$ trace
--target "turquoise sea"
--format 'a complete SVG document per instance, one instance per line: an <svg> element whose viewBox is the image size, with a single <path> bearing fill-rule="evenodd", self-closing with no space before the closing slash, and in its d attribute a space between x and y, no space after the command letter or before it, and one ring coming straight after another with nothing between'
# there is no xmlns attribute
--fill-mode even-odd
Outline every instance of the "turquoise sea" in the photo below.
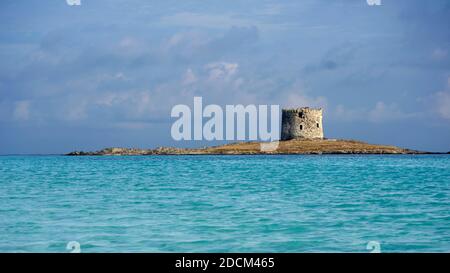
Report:
<svg viewBox="0 0 450 273"><path fill-rule="evenodd" d="M450 155L336 156L281 156L145 156L111 157L19 156L0 156L0 252L68 252L65 245L72 240L80 243L82 252L370 252L366 248L368 241L380 242L382 252L450 252Z"/></svg>

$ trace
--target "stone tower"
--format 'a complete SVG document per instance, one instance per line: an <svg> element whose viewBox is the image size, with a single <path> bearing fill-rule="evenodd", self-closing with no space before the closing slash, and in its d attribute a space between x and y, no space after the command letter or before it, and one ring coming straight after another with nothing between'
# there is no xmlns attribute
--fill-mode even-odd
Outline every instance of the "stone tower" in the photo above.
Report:
<svg viewBox="0 0 450 273"><path fill-rule="evenodd" d="M281 140L298 139L323 139L322 114L322 109L315 109L307 107L301 107L303 108L291 109L282 109L282 116Z"/></svg>

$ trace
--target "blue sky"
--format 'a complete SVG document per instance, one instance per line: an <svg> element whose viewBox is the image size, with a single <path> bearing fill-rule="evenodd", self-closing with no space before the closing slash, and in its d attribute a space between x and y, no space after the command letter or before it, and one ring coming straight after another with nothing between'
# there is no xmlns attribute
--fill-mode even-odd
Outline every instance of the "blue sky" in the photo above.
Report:
<svg viewBox="0 0 450 273"><path fill-rule="evenodd" d="M65 0L2 0L0 6L0 154L23 153L62 153L74 150L94 150L111 146L139 147L148 148L167 145L184 146L199 146L197 142L174 142L170 136L170 128L174 120L170 118L170 109L177 104L192 104L194 96L203 96L204 104L279 104L283 106L305 106L324 107L324 134L330 138L346 138L432 151L450 151L450 0L382 0L382 6L368 6L365 0L241 1L195 1L81 0L81 6L68 6Z"/></svg>

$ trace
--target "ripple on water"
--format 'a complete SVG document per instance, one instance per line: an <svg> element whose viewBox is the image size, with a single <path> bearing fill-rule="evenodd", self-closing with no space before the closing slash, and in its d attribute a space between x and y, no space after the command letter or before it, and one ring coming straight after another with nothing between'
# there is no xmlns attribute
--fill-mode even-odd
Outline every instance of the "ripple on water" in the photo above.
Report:
<svg viewBox="0 0 450 273"><path fill-rule="evenodd" d="M79 241L83 252L172 252L366 252L367 241L380 241L385 252L446 252L450 251L450 156L185 156L111 157L0 156L0 252L67 252L66 246L69 241Z"/></svg>

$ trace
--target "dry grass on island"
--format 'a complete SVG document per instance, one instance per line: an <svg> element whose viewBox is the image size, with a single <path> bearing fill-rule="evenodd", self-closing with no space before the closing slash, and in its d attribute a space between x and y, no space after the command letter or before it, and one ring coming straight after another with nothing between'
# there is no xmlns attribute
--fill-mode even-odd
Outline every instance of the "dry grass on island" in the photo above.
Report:
<svg viewBox="0 0 450 273"><path fill-rule="evenodd" d="M117 148L107 148L99 151L91 152L72 152L66 155L78 156L87 155L212 155L216 154L221 155L241 155L264 154L423 154L427 153L393 146L369 144L364 142L352 140L322 139L298 139L294 140L280 141L277 149L272 151L261 151L261 142L242 142L210 147L192 149L186 148L161 147L154 149Z"/></svg>

